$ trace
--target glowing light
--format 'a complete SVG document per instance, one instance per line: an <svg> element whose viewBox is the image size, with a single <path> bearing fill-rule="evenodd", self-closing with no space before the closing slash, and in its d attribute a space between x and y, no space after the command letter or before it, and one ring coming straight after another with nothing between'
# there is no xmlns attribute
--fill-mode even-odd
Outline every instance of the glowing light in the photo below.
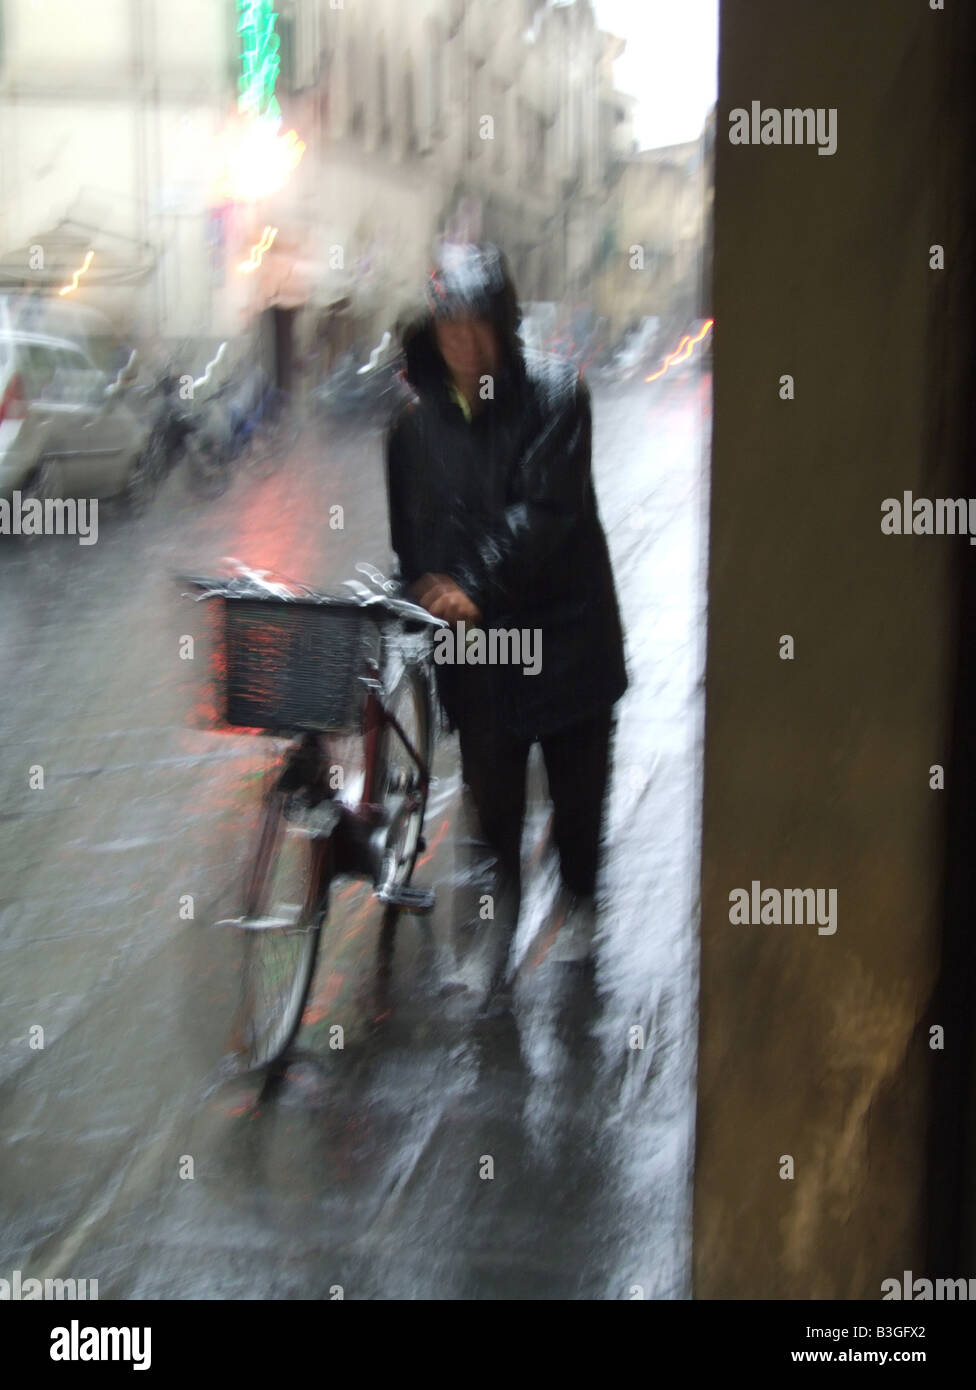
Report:
<svg viewBox="0 0 976 1390"><path fill-rule="evenodd" d="M282 116L275 94L275 87L280 68L279 39L275 31L277 15L270 0L238 0L238 30L241 46L241 71L238 82L238 121L223 136L216 196L222 200L251 201L271 195L281 189L302 158L306 147L294 129L281 133Z"/></svg>
<svg viewBox="0 0 976 1390"><path fill-rule="evenodd" d="M221 362L225 354L227 346L227 342L222 342L219 346L214 358L207 363L204 374L193 382L194 388L199 388L209 383L214 370Z"/></svg>
<svg viewBox="0 0 976 1390"><path fill-rule="evenodd" d="M277 228L266 226L258 243L252 247L248 260L239 264L237 268L240 272L250 273L259 267L265 253L271 246L277 234Z"/></svg>
<svg viewBox="0 0 976 1390"><path fill-rule="evenodd" d="M221 172L217 182L218 198L240 201L260 199L277 191L283 186L304 155L306 146L293 129L279 135L276 123L268 120L252 118L227 130L222 141Z"/></svg>
<svg viewBox="0 0 976 1390"><path fill-rule="evenodd" d="M86 255L83 263L80 268L73 273L72 282L62 287L59 291L59 295L65 295L74 292L78 287L79 281L81 276L86 273L92 261L94 254L93 250L89 250Z"/></svg>
<svg viewBox="0 0 976 1390"><path fill-rule="evenodd" d="M661 369L645 378L645 382L651 382L658 379L664 375L670 367L686 360L690 357L694 346L704 338L714 324L714 319L707 319L698 333L693 338L686 334L681 340L677 348L666 357Z"/></svg>

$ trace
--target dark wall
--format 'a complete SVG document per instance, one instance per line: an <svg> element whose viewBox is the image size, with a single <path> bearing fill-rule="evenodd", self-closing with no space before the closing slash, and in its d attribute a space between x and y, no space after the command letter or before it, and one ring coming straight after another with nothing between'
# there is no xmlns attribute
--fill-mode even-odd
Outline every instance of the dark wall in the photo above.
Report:
<svg viewBox="0 0 976 1390"><path fill-rule="evenodd" d="M970 235L972 6L931 11L926 0L723 0L716 142L714 303L715 419L711 518L702 889L701 1024L693 1282L697 1298L880 1298L882 1279L924 1269L933 1256L932 1157L958 1178L962 1131L947 1137L945 1118L959 1104L967 1042L957 1026L940 1054L929 1047L929 1028L953 1002L938 993L946 930L945 851L949 796L929 787L930 764L951 767L961 566L972 553L964 538L882 535L881 501L907 491L930 498L976 494L963 469L969 414ZM838 149L730 144L728 112L755 100L768 107L837 108ZM765 887L837 889L837 933L820 936L815 925L732 925L728 893L755 880ZM946 246L946 270L929 269L931 244ZM779 399L782 375L795 378L795 400ZM795 659L780 659L780 637L795 641ZM970 1268L938 1268L933 1277L968 1276ZM785 1155L793 1159L794 1178L779 1176Z"/></svg>

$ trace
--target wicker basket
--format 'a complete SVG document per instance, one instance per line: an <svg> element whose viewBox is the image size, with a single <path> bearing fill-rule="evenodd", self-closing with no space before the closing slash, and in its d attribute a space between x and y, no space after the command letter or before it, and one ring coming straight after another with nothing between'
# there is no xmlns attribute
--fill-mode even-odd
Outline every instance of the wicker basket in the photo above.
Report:
<svg viewBox="0 0 976 1390"><path fill-rule="evenodd" d="M306 730L337 732L354 729L360 724L365 691L362 680L369 658L379 658L381 637L377 621L358 605L339 601L327 604L276 599L224 597L219 601L223 607L222 661L223 717L226 726L284 733Z"/></svg>

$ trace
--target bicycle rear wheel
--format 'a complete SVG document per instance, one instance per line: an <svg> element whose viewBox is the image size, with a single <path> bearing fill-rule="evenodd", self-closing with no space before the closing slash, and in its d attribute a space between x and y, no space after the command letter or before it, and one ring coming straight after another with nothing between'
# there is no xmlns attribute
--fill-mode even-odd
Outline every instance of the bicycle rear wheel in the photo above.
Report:
<svg viewBox="0 0 976 1390"><path fill-rule="evenodd" d="M241 927L245 937L241 995L233 1048L244 1071L267 1067L282 1057L298 1032L314 973L322 922L326 908L324 866L328 843L314 835L286 793L275 789L266 804L245 900L245 914Z"/></svg>
<svg viewBox="0 0 976 1390"><path fill-rule="evenodd" d="M161 435L158 431L151 436L149 441L137 457L127 477L122 495L125 506L133 516L140 516L146 513L155 497L165 466L166 451Z"/></svg>

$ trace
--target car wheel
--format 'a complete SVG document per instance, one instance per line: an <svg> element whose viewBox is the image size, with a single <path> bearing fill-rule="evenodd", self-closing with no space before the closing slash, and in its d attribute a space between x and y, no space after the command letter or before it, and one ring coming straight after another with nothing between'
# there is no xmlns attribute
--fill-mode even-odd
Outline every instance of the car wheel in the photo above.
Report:
<svg viewBox="0 0 976 1390"><path fill-rule="evenodd" d="M53 461L45 460L38 465L31 473L20 490L22 497L34 500L44 501L53 499L58 496L57 487L57 470Z"/></svg>
<svg viewBox="0 0 976 1390"><path fill-rule="evenodd" d="M154 498L157 472L154 447L150 444L137 457L127 477L123 495L125 506L132 515L140 516L146 513Z"/></svg>
<svg viewBox="0 0 976 1390"><path fill-rule="evenodd" d="M57 482L57 469L54 461L46 460L36 466L25 480L20 489L22 500L38 500L42 504L48 500L53 500L59 497ZM29 545L36 544L40 533L22 533L21 538L22 544Z"/></svg>

